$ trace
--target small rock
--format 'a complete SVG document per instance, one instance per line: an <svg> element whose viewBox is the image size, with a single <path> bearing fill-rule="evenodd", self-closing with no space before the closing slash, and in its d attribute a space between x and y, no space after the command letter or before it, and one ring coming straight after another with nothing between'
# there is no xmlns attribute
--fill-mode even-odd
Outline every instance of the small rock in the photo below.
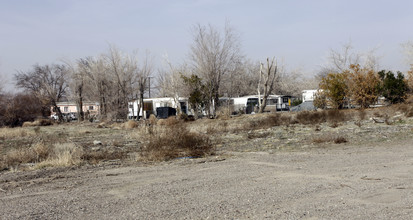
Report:
<svg viewBox="0 0 413 220"><path fill-rule="evenodd" d="M102 145L102 142L100 141L94 140L93 143L95 145Z"/></svg>
<svg viewBox="0 0 413 220"><path fill-rule="evenodd" d="M100 149L100 147L92 147L91 150L94 151L99 151Z"/></svg>
<svg viewBox="0 0 413 220"><path fill-rule="evenodd" d="M386 122L382 119L376 118L372 118L372 120L376 123L383 123Z"/></svg>

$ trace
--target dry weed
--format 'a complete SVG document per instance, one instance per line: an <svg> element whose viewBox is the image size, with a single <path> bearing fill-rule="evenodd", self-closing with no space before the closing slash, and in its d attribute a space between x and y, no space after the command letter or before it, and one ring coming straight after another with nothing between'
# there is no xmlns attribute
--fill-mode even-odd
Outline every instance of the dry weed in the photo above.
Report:
<svg viewBox="0 0 413 220"><path fill-rule="evenodd" d="M16 127L18 128L0 128L0 138L4 140L5 139L11 139L25 137L29 136L34 136L37 134L32 130L24 128L20 128Z"/></svg>
<svg viewBox="0 0 413 220"><path fill-rule="evenodd" d="M320 124L324 122L326 122L326 112L324 111L301 111L303 112L299 112L296 116L295 119L298 123L306 125L315 125Z"/></svg>
<svg viewBox="0 0 413 220"><path fill-rule="evenodd" d="M217 109L216 114L216 118L219 119L226 120L231 118L232 111L231 107L227 106L223 106L225 107L221 107Z"/></svg>
<svg viewBox="0 0 413 220"><path fill-rule="evenodd" d="M27 121L23 123L22 127L26 127L41 126L46 126L53 125L53 122L49 119L40 119L36 120L32 122Z"/></svg>
<svg viewBox="0 0 413 220"><path fill-rule="evenodd" d="M16 148L18 149L13 149L9 151L3 156L3 160L6 167L11 167L21 165L19 164L34 162L36 161L36 156L30 148Z"/></svg>
<svg viewBox="0 0 413 220"><path fill-rule="evenodd" d="M50 146L49 146L44 143L38 142L40 143L37 143L33 146L31 147L36 156L36 162L39 162L47 159L51 152L51 150Z"/></svg>
<svg viewBox="0 0 413 220"><path fill-rule="evenodd" d="M159 127L154 130L153 134L146 137L146 146L142 148L141 155L144 158L151 161L157 161L168 160L181 157L201 157L213 153L213 148L210 142L208 137L189 131L186 126L182 123L178 123L174 124L173 123L166 126Z"/></svg>
<svg viewBox="0 0 413 220"><path fill-rule="evenodd" d="M137 121L131 120L129 120L123 124L122 127L126 129L131 129L139 127L139 123Z"/></svg>
<svg viewBox="0 0 413 220"><path fill-rule="evenodd" d="M53 150L52 155L48 157L48 159L39 163L36 167L39 168L51 166L54 167L65 167L69 166L78 165L82 162L83 150L82 148L77 146L73 143L58 143L53 146Z"/></svg>
<svg viewBox="0 0 413 220"><path fill-rule="evenodd" d="M176 119L176 117L174 116L170 116L172 117L168 117L167 119L162 119L158 120L158 121L157 125L166 126L170 126L180 123L180 120Z"/></svg>
<svg viewBox="0 0 413 220"><path fill-rule="evenodd" d="M312 142L318 144L323 143L332 142L337 144L344 143L348 142L346 138L342 136L326 135L321 135L323 136L319 136L312 139Z"/></svg>
<svg viewBox="0 0 413 220"><path fill-rule="evenodd" d="M153 114L152 113L149 117L148 121L150 125L156 125L157 123L157 119L155 115Z"/></svg>
<svg viewBox="0 0 413 220"><path fill-rule="evenodd" d="M91 164L96 164L100 162L101 161L119 159L123 159L127 157L127 153L129 152L118 150L100 149L102 150L94 151L84 151L81 158L83 161L87 161L88 162Z"/></svg>

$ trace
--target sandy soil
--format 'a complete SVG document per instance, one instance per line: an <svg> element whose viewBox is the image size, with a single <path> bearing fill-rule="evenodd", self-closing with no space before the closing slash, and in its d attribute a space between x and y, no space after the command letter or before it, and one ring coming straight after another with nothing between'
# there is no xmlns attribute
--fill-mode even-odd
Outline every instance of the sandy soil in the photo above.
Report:
<svg viewBox="0 0 413 220"><path fill-rule="evenodd" d="M154 165L137 164L125 166L114 162L96 167L84 167L77 169L65 168L13 173L3 173L0 178L0 219L244 219L248 218L259 219L269 218L274 219L413 219L413 140L411 137L371 144L327 144L322 147L294 150L283 150L272 152L234 152L208 158L176 160Z"/></svg>

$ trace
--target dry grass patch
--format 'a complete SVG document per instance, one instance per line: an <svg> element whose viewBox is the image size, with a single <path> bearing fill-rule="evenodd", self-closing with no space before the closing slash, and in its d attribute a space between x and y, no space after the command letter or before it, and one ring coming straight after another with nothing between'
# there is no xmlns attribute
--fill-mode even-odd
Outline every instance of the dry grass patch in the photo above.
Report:
<svg viewBox="0 0 413 220"><path fill-rule="evenodd" d="M39 142L27 148L23 148L23 147L12 149L6 153L3 157L2 162L3 160L3 167L0 167L3 169L12 167L17 166L21 164L28 163L35 163L46 160L50 154L51 150L49 146L48 146L44 143Z"/></svg>
<svg viewBox="0 0 413 220"><path fill-rule="evenodd" d="M45 160L39 163L36 167L39 168L51 166L52 167L65 167L69 166L78 165L82 162L83 150L82 148L77 146L73 143L58 143L53 146L53 150L51 155Z"/></svg>
<svg viewBox="0 0 413 220"><path fill-rule="evenodd" d="M11 139L25 137L35 136L36 134L37 133L33 130L25 128L0 128L0 139L4 140L7 139Z"/></svg>

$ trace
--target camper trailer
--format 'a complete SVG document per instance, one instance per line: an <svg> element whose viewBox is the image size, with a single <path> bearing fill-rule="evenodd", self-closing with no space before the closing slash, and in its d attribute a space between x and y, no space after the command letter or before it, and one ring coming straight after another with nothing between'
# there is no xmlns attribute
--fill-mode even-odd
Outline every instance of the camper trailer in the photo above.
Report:
<svg viewBox="0 0 413 220"><path fill-rule="evenodd" d="M258 109L259 102L258 101L258 95L254 95L250 96L246 96L242 97L232 98L233 100L234 110L237 111L242 111L246 113L246 114L250 114L256 112ZM290 106L290 102L291 96L279 95L270 95L267 100L266 111L289 111Z"/></svg>

